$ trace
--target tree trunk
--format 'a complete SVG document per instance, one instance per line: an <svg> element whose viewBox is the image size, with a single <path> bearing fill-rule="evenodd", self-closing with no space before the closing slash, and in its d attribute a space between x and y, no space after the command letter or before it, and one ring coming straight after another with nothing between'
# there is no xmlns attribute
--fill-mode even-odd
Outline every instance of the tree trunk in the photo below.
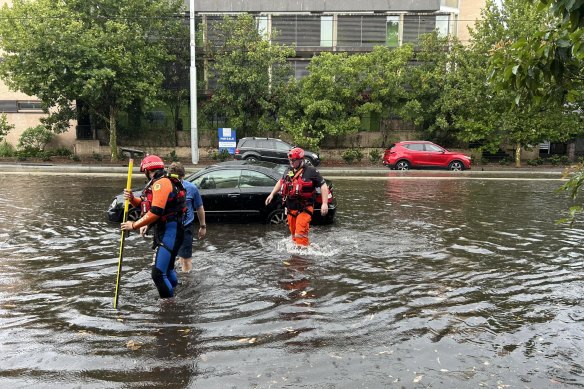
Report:
<svg viewBox="0 0 584 389"><path fill-rule="evenodd" d="M519 143L517 143L515 147L515 167L517 168L521 167L521 144Z"/></svg>
<svg viewBox="0 0 584 389"><path fill-rule="evenodd" d="M109 122L110 138L110 142L111 158L114 162L119 160L119 152L117 144L117 131L116 127L117 113L118 111L116 106L111 105L109 108Z"/></svg>

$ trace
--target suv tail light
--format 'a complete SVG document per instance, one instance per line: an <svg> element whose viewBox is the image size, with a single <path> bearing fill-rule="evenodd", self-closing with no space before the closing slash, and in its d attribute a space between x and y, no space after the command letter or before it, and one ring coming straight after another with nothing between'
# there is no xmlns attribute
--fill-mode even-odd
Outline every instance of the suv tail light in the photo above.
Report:
<svg viewBox="0 0 584 389"><path fill-rule="evenodd" d="M240 150L236 148L234 154L236 155L240 154Z"/></svg>

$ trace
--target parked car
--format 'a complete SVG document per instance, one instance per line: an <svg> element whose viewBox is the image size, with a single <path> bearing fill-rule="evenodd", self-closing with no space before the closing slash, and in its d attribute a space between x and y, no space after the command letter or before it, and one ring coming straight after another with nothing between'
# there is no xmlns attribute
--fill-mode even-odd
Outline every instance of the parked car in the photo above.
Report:
<svg viewBox="0 0 584 389"><path fill-rule="evenodd" d="M443 168L455 171L459 171L471 168L471 157L457 152L451 152L431 142L425 141L406 141L396 143L385 150L383 161L384 165L397 170L407 170L411 168Z"/></svg>
<svg viewBox="0 0 584 389"><path fill-rule="evenodd" d="M240 221L257 220L273 224L285 223L285 217L281 197L279 193L267 207L264 202L276 183L282 176L287 167L272 162L247 161L228 161L209 166L184 178L197 186L203 200L206 213L206 218L210 221ZM329 212L324 218L319 214L322 201L320 194L320 188L317 188L317 197L313 217L314 224L331 224L334 220L336 209L336 200L333 193L333 182L326 180L330 190L328 198ZM123 215L123 195L119 194L112 202L107 212L109 221L121 222ZM128 220L137 220L140 215L140 208L131 207L128 216ZM134 196L140 196L141 190L134 190Z"/></svg>
<svg viewBox="0 0 584 389"><path fill-rule="evenodd" d="M282 164L288 164L288 151L295 147L279 139L272 138L246 137L239 140L234 154L235 160L267 161ZM314 166L318 166L321 162L318 154L304 149L305 153L305 161Z"/></svg>

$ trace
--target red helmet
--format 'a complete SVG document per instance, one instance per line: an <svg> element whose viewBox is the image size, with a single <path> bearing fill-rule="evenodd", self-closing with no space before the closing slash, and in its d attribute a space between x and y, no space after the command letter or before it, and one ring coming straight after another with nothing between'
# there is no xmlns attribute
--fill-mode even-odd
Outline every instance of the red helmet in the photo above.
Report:
<svg viewBox="0 0 584 389"><path fill-rule="evenodd" d="M304 153L303 149L302 149L298 147L291 149L288 153L288 159L303 159L304 157Z"/></svg>
<svg viewBox="0 0 584 389"><path fill-rule="evenodd" d="M140 168L140 172L149 171L153 170L164 169L164 164L163 160L159 157L155 155L148 155L141 161Z"/></svg>

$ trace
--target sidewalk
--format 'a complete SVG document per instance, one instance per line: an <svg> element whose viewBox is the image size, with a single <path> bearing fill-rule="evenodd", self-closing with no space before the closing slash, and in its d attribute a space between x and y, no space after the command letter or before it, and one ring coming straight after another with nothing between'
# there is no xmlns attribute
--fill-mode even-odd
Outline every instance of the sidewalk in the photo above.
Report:
<svg viewBox="0 0 584 389"><path fill-rule="evenodd" d="M319 171L325 176L410 176L414 177L427 176L472 176L499 177L522 176L535 176L555 178L561 178L566 167L525 167L517 168L509 166L482 166L478 165L469 170L458 172L453 172L445 170L425 170L395 171L382 166L368 166L364 167L346 166L336 166L332 167L320 166ZM0 171L27 174L47 173L52 174L85 174L90 175L127 174L127 166L107 164L63 164L49 162L44 163L40 162L0 163ZM198 171L204 167L200 165L185 164L185 168L188 174ZM133 167L133 174L140 174L138 165Z"/></svg>

